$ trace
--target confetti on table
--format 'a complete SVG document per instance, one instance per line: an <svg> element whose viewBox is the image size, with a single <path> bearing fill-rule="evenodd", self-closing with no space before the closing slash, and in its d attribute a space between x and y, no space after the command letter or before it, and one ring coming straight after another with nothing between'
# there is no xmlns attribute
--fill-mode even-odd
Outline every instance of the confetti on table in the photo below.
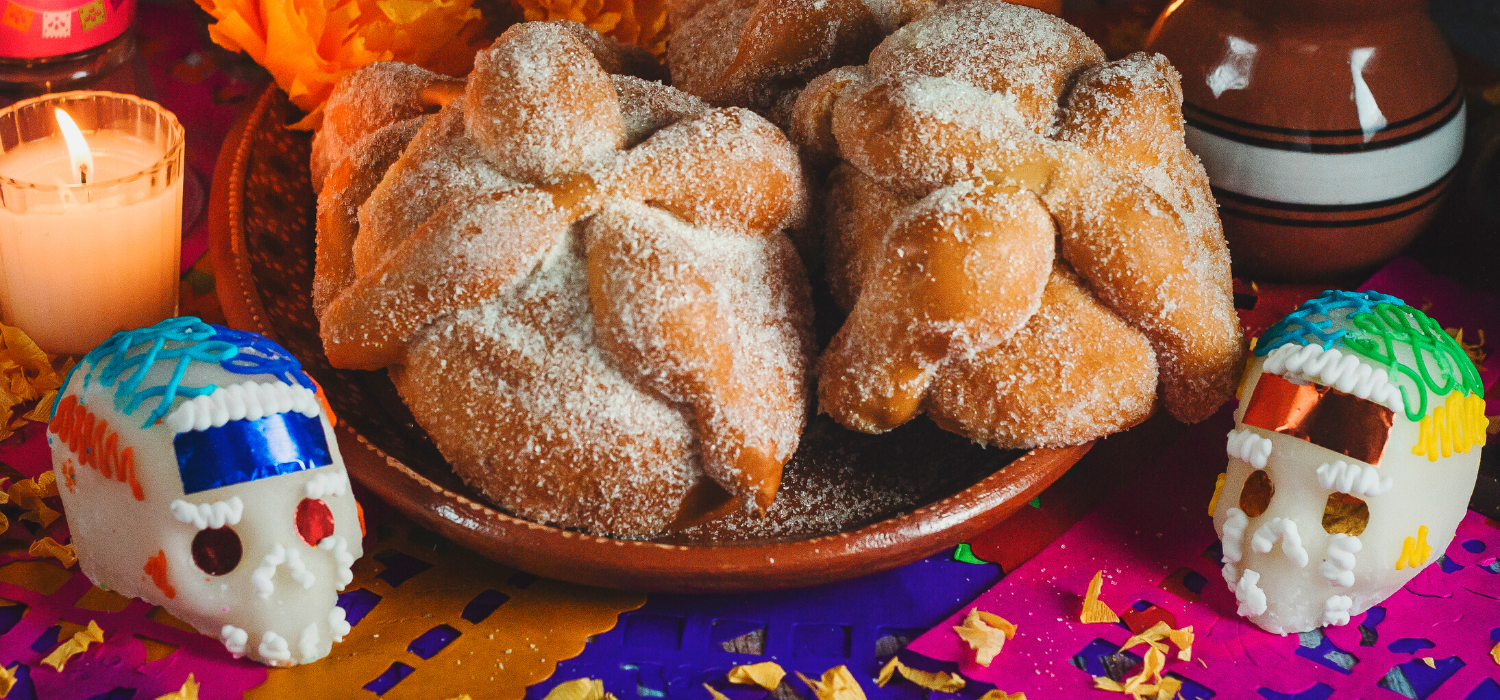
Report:
<svg viewBox="0 0 1500 700"><path fill-rule="evenodd" d="M41 662L51 666L57 670L62 671L67 661L86 650L91 643L103 643L103 634L102 630L95 621L91 620L87 628L74 634L71 638L60 645Z"/></svg>
<svg viewBox="0 0 1500 700"><path fill-rule="evenodd" d="M727 680L732 683L747 685L757 685L767 690L775 690L780 684L785 675L785 670L777 663L768 661L749 665L734 666L727 674Z"/></svg>

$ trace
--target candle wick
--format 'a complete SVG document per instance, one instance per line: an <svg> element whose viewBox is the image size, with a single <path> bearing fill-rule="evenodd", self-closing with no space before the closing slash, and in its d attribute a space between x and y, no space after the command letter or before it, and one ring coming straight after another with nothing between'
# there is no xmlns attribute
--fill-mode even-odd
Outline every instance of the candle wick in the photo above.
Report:
<svg viewBox="0 0 1500 700"><path fill-rule="evenodd" d="M87 164L80 164L79 169L79 184L87 185L89 181L88 174L88 168Z"/></svg>

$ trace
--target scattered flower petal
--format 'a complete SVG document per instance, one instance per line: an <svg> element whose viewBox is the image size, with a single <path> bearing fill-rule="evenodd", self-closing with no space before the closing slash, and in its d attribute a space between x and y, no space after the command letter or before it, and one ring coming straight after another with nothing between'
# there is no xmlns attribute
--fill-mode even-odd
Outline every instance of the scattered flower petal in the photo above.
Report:
<svg viewBox="0 0 1500 700"><path fill-rule="evenodd" d="M775 662L768 661L755 664L736 666L727 673L727 679L730 683L749 685L757 685L767 690L775 690L780 684L785 675L785 670Z"/></svg>
<svg viewBox="0 0 1500 700"><path fill-rule="evenodd" d="M1084 598L1080 621L1084 623L1114 623L1119 621L1118 616L1104 603L1099 598L1102 588L1102 569L1095 574L1089 585Z"/></svg>
<svg viewBox="0 0 1500 700"><path fill-rule="evenodd" d="M812 689L818 700L866 700L866 695L847 667L843 665L839 665L825 672L820 681L811 680L798 671L797 676Z"/></svg>
<svg viewBox="0 0 1500 700"><path fill-rule="evenodd" d="M664 55L670 32L667 15L667 3L662 0L514 0L527 21L543 21L563 19L578 22L624 43L639 46L658 56Z"/></svg>
<svg viewBox="0 0 1500 700"><path fill-rule="evenodd" d="M77 557L74 547L71 543L67 545L58 544L52 537L47 536L33 542L29 548L29 554L34 557L52 557L56 559L66 568L72 567L77 561Z"/></svg>
<svg viewBox="0 0 1500 700"><path fill-rule="evenodd" d="M232 51L242 51L268 70L297 106L310 113L297 128L312 128L320 122L322 105L341 76L372 62L388 60L404 61L450 75L462 75L471 69L475 52L489 44L488 28L473 0L287 0L267 3L259 0L197 0L200 7L218 21L208 26L209 35L217 44Z"/></svg>
<svg viewBox="0 0 1500 700"><path fill-rule="evenodd" d="M155 700L199 700L199 696L200 684L195 681L194 675L191 672L178 691L160 696Z"/></svg>
<svg viewBox="0 0 1500 700"><path fill-rule="evenodd" d="M1170 641L1178 648L1177 659L1181 661L1191 661L1192 646L1195 638L1192 624L1183 628L1171 630L1169 634Z"/></svg>
<svg viewBox="0 0 1500 700"><path fill-rule="evenodd" d="M602 680L590 678L579 678L559 684L548 693L543 700L602 700L609 695L604 690Z"/></svg>
<svg viewBox="0 0 1500 700"><path fill-rule="evenodd" d="M60 672L71 658L84 652L91 643L103 643L103 631L92 619L86 629L76 633L53 650L41 663L49 665Z"/></svg>
<svg viewBox="0 0 1500 700"><path fill-rule="evenodd" d="M961 625L952 628L974 650L976 663L987 668L996 656L1003 648L1005 642L1015 636L1016 626L1005 619L987 612L972 608Z"/></svg>

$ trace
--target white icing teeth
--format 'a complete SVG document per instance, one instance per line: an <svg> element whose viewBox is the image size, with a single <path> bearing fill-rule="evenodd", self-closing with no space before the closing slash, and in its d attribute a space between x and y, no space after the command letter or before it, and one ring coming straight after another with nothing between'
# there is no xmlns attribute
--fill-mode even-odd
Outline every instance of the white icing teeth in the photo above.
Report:
<svg viewBox="0 0 1500 700"><path fill-rule="evenodd" d="M1321 571L1333 586L1352 587L1354 580L1353 568L1356 562L1355 554L1363 550L1360 538L1343 533L1337 533L1330 537L1327 549L1327 558L1322 562Z"/></svg>
<svg viewBox="0 0 1500 700"><path fill-rule="evenodd" d="M1252 537L1251 545L1253 550L1262 553L1269 553L1277 539L1281 539L1283 551L1289 559L1300 567L1306 567L1310 557L1302 544L1296 523L1290 519L1275 517L1263 524Z"/></svg>
<svg viewBox="0 0 1500 700"><path fill-rule="evenodd" d="M347 542L343 537L332 535L323 539L318 545L319 549L332 552L337 565L338 575L338 590L342 590L353 580L352 565L356 559L348 551Z"/></svg>
<svg viewBox="0 0 1500 700"><path fill-rule="evenodd" d="M298 648L301 655L301 663L310 663L321 658L318 647L319 637L316 622L306 626L301 635Z"/></svg>
<svg viewBox="0 0 1500 700"><path fill-rule="evenodd" d="M1237 600L1239 604L1237 613L1241 616L1250 616L1259 615L1265 612L1267 608L1267 599L1265 593L1258 585L1260 574L1254 570L1246 569L1236 585L1235 592Z"/></svg>
<svg viewBox="0 0 1500 700"><path fill-rule="evenodd" d="M329 624L331 637L335 643L342 642L353 627L346 621L346 614L344 609L336 605L329 613Z"/></svg>
<svg viewBox="0 0 1500 700"><path fill-rule="evenodd" d="M226 649L235 657L238 658L244 655L246 645L248 641L248 633L244 630L235 626L226 624L222 629L220 635L221 642L225 645Z"/></svg>
<svg viewBox="0 0 1500 700"><path fill-rule="evenodd" d="M275 585L272 579L278 566L284 563L286 558L285 548L277 542L269 553L265 556L261 564L251 575L252 584L259 597L263 599L269 599L274 592Z"/></svg>
<svg viewBox="0 0 1500 700"><path fill-rule="evenodd" d="M304 589L311 588L315 581L315 575L308 570L297 549L286 550L286 565L290 574L294 581L301 584Z"/></svg>
<svg viewBox="0 0 1500 700"><path fill-rule="evenodd" d="M1348 596L1336 595L1326 599L1322 621L1323 626L1340 626L1348 624L1350 617L1349 611L1353 604L1352 598Z"/></svg>
<svg viewBox="0 0 1500 700"><path fill-rule="evenodd" d="M1256 469L1264 469L1274 446L1271 440L1248 429L1237 429L1228 433L1227 450L1229 457L1240 459L1249 463Z"/></svg>
<svg viewBox="0 0 1500 700"><path fill-rule="evenodd" d="M342 469L315 474L307 483L305 487L305 496L310 499L320 499L326 496L342 496L345 492L348 481L346 474Z"/></svg>
<svg viewBox="0 0 1500 700"><path fill-rule="evenodd" d="M269 663L275 661L285 663L289 663L291 659L291 654L287 640L274 632L266 631L258 648L259 655Z"/></svg>
<svg viewBox="0 0 1500 700"><path fill-rule="evenodd" d="M1289 343L1274 349L1267 354L1263 366L1263 372L1280 375L1294 383L1316 382L1345 393L1383 405L1396 414L1404 412L1404 402L1398 388L1391 382L1385 369L1372 367L1360 361L1356 355L1343 353L1335 348L1325 349L1317 345L1300 345Z"/></svg>
<svg viewBox="0 0 1500 700"><path fill-rule="evenodd" d="M1244 530L1248 523L1248 518L1242 510L1236 507L1232 507L1227 510L1227 516L1223 528L1223 535L1221 545L1223 557L1226 562L1237 563L1242 560L1242 552L1241 548Z"/></svg>
<svg viewBox="0 0 1500 700"><path fill-rule="evenodd" d="M285 564L293 580L306 588L310 588L316 580L315 575L307 569L299 551L295 549L288 550L281 543L273 544L272 549L264 558L261 564L251 575L252 586L261 599L269 599L275 589L273 578L278 567Z"/></svg>
<svg viewBox="0 0 1500 700"><path fill-rule="evenodd" d="M210 528L215 529L239 524L243 513L243 502L237 495L225 500L195 505L181 499L174 500L168 507L179 522L192 524L199 530Z"/></svg>
<svg viewBox="0 0 1500 700"><path fill-rule="evenodd" d="M232 420L256 420L266 416L294 411L309 417L319 416L320 404L315 393L306 387L279 382L262 383L247 381L242 383L219 387L209 394L186 400L163 419L175 433L204 430L222 426Z"/></svg>
<svg viewBox="0 0 1500 700"><path fill-rule="evenodd" d="M1338 459L1331 463L1325 463L1317 469L1318 479L1323 488L1353 495L1377 496L1389 491L1393 484L1393 477L1387 475L1382 479L1379 468L1358 463L1350 464Z"/></svg>

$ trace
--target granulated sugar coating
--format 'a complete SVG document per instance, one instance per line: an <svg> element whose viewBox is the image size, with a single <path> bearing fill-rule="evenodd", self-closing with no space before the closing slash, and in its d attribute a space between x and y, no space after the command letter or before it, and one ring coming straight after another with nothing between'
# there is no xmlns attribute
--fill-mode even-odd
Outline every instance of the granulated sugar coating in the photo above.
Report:
<svg viewBox="0 0 1500 700"><path fill-rule="evenodd" d="M820 408L849 428L884 431L925 410L944 428L990 443L1023 448L1081 442L1134 425L1151 412L1159 375L1167 409L1179 419L1193 423L1208 416L1232 394L1244 345L1232 302L1228 254L1205 174L1183 142L1179 77L1162 57L1139 54L1112 63L1078 30L1043 12L994 0L956 0L899 29L872 51L866 67L842 69L810 83L794 109L791 130L810 159L838 157L831 181L827 256L834 296L851 313L819 365ZM1017 264L1035 273L1037 285L1011 289L992 313L972 313L990 327L983 334L950 318L951 308L975 301L973 288L1004 274L1015 280ZM968 193L1004 192L1014 205L1034 206L1038 215L1017 218L1012 208L993 208ZM915 217L938 217L942 235L912 236L909 223ZM1055 236L1059 244L1041 254L1018 243ZM954 298L935 301L932 290L948 290ZM927 264L934 255L963 264ZM955 240L972 248L958 253Z"/></svg>
<svg viewBox="0 0 1500 700"><path fill-rule="evenodd" d="M380 62L369 65L340 81L334 88L324 105L323 122L313 140L311 172L315 191L321 192L324 180L334 166L360 149L356 145L362 138L381 127L418 116L426 110L421 97L423 91L438 85L461 87L462 82L410 64L394 62Z"/></svg>
<svg viewBox="0 0 1500 700"><path fill-rule="evenodd" d="M775 120L786 111L777 104L790 102L807 81L835 67L864 63L872 48L895 29L929 13L935 4L928 0L672 0L671 7L674 30L667 57L674 86L717 106L740 106L752 108Z"/></svg>
<svg viewBox="0 0 1500 700"><path fill-rule="evenodd" d="M746 109L715 109L661 84L604 71L633 61L618 44L563 22L515 25L478 58L464 95L427 120L359 209L358 234L349 244L354 278L322 309L322 337L329 362L344 368L387 369L404 401L459 476L508 511L532 520L600 534L642 537L690 520L722 502L688 496L721 490L756 512L771 508L806 418L811 322L806 277L783 230L806 209L806 193L795 151L780 131Z"/></svg>

